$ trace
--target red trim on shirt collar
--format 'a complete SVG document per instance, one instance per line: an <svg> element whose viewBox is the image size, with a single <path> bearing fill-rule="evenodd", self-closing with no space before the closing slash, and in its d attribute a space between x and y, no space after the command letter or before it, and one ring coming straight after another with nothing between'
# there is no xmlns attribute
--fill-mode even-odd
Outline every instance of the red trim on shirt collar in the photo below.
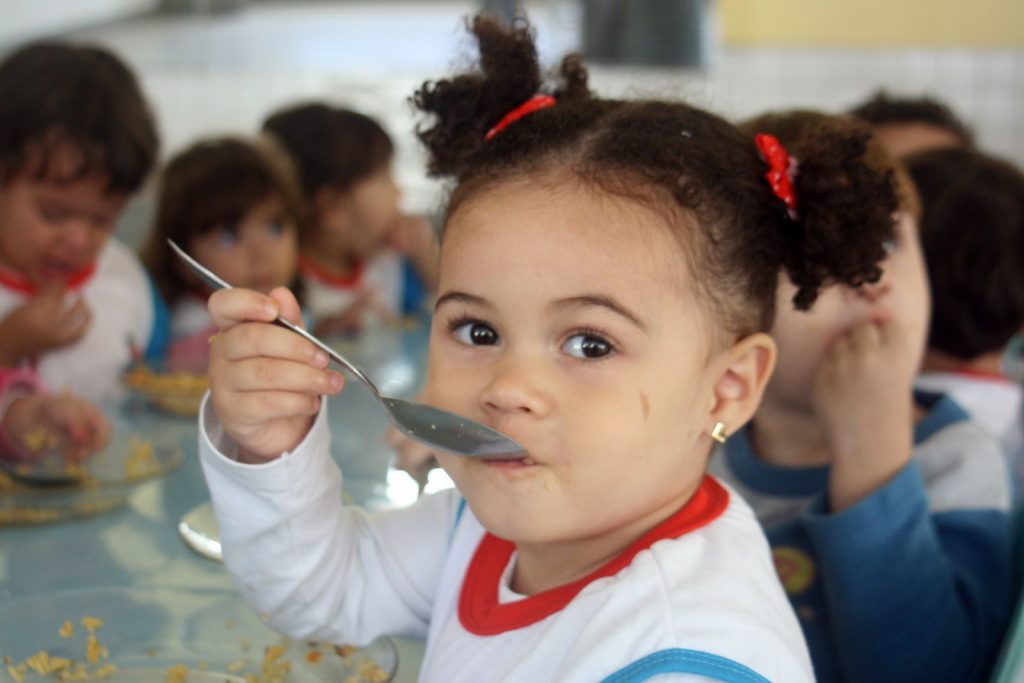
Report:
<svg viewBox="0 0 1024 683"><path fill-rule="evenodd" d="M13 271L0 269L0 286L31 297L36 294L37 286L18 273ZM85 285L96 272L96 263L92 263L68 277L65 284L68 289L75 290Z"/></svg>
<svg viewBox="0 0 1024 683"><path fill-rule="evenodd" d="M331 273L304 255L299 255L299 266L302 274L317 280L325 284L340 288L353 288L358 285L362 278L365 270L365 262L361 260L355 263L351 274L347 277L341 277Z"/></svg>
<svg viewBox="0 0 1024 683"><path fill-rule="evenodd" d="M1013 383L1013 380L1001 373L965 368L955 369L949 372L952 374L990 381L1008 383Z"/></svg>
<svg viewBox="0 0 1024 683"><path fill-rule="evenodd" d="M715 479L706 475L691 499L676 513L641 537L610 561L590 574L574 582L512 602L499 603L499 587L502 576L515 549L513 543L485 533L468 567L459 599L459 616L461 624L470 632L480 636L494 635L528 626L540 621L564 608L578 593L595 580L614 575L630 564L635 556L659 540L675 538L705 526L720 516L728 506L729 494Z"/></svg>

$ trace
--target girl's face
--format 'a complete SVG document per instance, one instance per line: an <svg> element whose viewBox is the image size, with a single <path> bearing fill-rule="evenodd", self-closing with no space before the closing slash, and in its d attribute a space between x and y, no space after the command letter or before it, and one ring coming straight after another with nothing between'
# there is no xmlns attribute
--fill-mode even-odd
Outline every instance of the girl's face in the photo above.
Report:
<svg viewBox="0 0 1024 683"><path fill-rule="evenodd" d="M296 227L287 217L280 199L270 197L254 205L236 226L224 226L192 239L189 246L193 255L201 262L234 286L252 289L265 293L279 286L288 286L294 278L297 265L297 248Z"/></svg>
<svg viewBox="0 0 1024 683"><path fill-rule="evenodd" d="M710 445L716 376L708 316L688 286L689 276L680 246L659 215L633 202L564 184L553 186L522 181L493 188L463 204L450 218L443 245L438 301L433 323L425 399L432 404L467 416L509 434L529 451L526 460L504 463L437 454L480 520L493 533L516 542L540 543L587 539L642 523L653 514L667 515L682 506L703 474Z"/></svg>
<svg viewBox="0 0 1024 683"><path fill-rule="evenodd" d="M384 165L375 172L361 180L347 192L339 195L322 218L326 226L342 239L346 249L352 256L362 259L368 259L384 246L401 218L399 207L400 191L392 176L390 166Z"/></svg>
<svg viewBox="0 0 1024 683"><path fill-rule="evenodd" d="M51 170L49 177L38 179L30 171L22 172L5 182L0 182L0 265L18 272L36 286L65 282L77 273L94 263L113 232L126 200L122 194L111 195L106 193L107 177L95 174L71 181L60 180L74 171L75 158L67 149L57 149L50 160ZM33 168L39 160L30 158L29 169Z"/></svg>
<svg viewBox="0 0 1024 683"><path fill-rule="evenodd" d="M889 255L883 263L883 276L879 282L856 289L843 286L833 286L824 290L809 311L797 311L791 302L795 289L785 276L781 276L778 292L776 318L772 333L779 346L779 363L765 393L765 400L802 412L812 411L810 396L815 374L827 350L835 340L856 325L868 322L896 321L901 327L912 358L919 364L925 347L930 311L930 294L916 220L906 211L900 213L895 239Z"/></svg>

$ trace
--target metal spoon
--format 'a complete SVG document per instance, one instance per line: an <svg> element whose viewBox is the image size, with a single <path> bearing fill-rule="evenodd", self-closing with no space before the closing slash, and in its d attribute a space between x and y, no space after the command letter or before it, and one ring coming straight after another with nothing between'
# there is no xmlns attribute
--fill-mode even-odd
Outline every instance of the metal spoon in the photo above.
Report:
<svg viewBox="0 0 1024 683"><path fill-rule="evenodd" d="M44 488L66 486L77 484L85 478L86 474L85 469L69 467L62 456L55 452L26 462L17 462L9 460L0 454L0 469L13 480L27 485Z"/></svg>
<svg viewBox="0 0 1024 683"><path fill-rule="evenodd" d="M331 359L340 365L369 388L373 395L384 408L389 419L396 428L410 438L431 447L462 456L509 460L521 459L525 454L523 447L503 434L469 419L434 407L382 395L374 383L357 367L306 330L279 317L272 322L286 328L308 340L327 353ZM208 285L214 289L231 289L231 285L197 262L173 241L168 239L169 245L186 264Z"/></svg>

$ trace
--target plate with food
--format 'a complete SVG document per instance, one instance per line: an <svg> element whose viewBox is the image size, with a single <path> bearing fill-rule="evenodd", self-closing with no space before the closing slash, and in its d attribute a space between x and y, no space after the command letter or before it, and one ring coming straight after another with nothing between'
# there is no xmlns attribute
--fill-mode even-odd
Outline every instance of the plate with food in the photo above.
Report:
<svg viewBox="0 0 1024 683"><path fill-rule="evenodd" d="M0 607L0 624L19 624L5 635L0 650L4 665L0 670L0 681L96 680L165 683L387 683L393 679L399 661L396 646L389 637L381 637L364 647L291 641L274 632L235 592L206 589L133 589L114 587L57 592L5 601Z"/></svg>
<svg viewBox="0 0 1024 683"><path fill-rule="evenodd" d="M166 369L138 363L123 374L124 383L132 393L142 398L154 408L168 414L184 417L193 417L197 415L201 401L209 386L207 374L185 370Z"/></svg>
<svg viewBox="0 0 1024 683"><path fill-rule="evenodd" d="M163 428L146 419L142 420L114 411L107 415L110 425L110 435L106 444L82 463L67 463L57 454L43 450L20 462L6 463L0 474L0 525L47 523L69 518L98 514L122 505L133 490L141 484L166 474L180 465L185 459L184 439L194 438L194 432L186 433L182 430Z"/></svg>

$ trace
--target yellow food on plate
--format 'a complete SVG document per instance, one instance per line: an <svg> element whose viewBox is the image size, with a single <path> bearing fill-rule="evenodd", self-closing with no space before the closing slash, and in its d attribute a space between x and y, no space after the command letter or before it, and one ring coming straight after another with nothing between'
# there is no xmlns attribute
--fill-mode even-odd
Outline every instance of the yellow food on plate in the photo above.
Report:
<svg viewBox="0 0 1024 683"><path fill-rule="evenodd" d="M182 371L158 372L148 366L140 365L133 368L124 374L124 381L127 386L146 397L152 404L169 413L184 416L193 416L197 414L202 398L209 386L208 377L204 374L196 374Z"/></svg>

